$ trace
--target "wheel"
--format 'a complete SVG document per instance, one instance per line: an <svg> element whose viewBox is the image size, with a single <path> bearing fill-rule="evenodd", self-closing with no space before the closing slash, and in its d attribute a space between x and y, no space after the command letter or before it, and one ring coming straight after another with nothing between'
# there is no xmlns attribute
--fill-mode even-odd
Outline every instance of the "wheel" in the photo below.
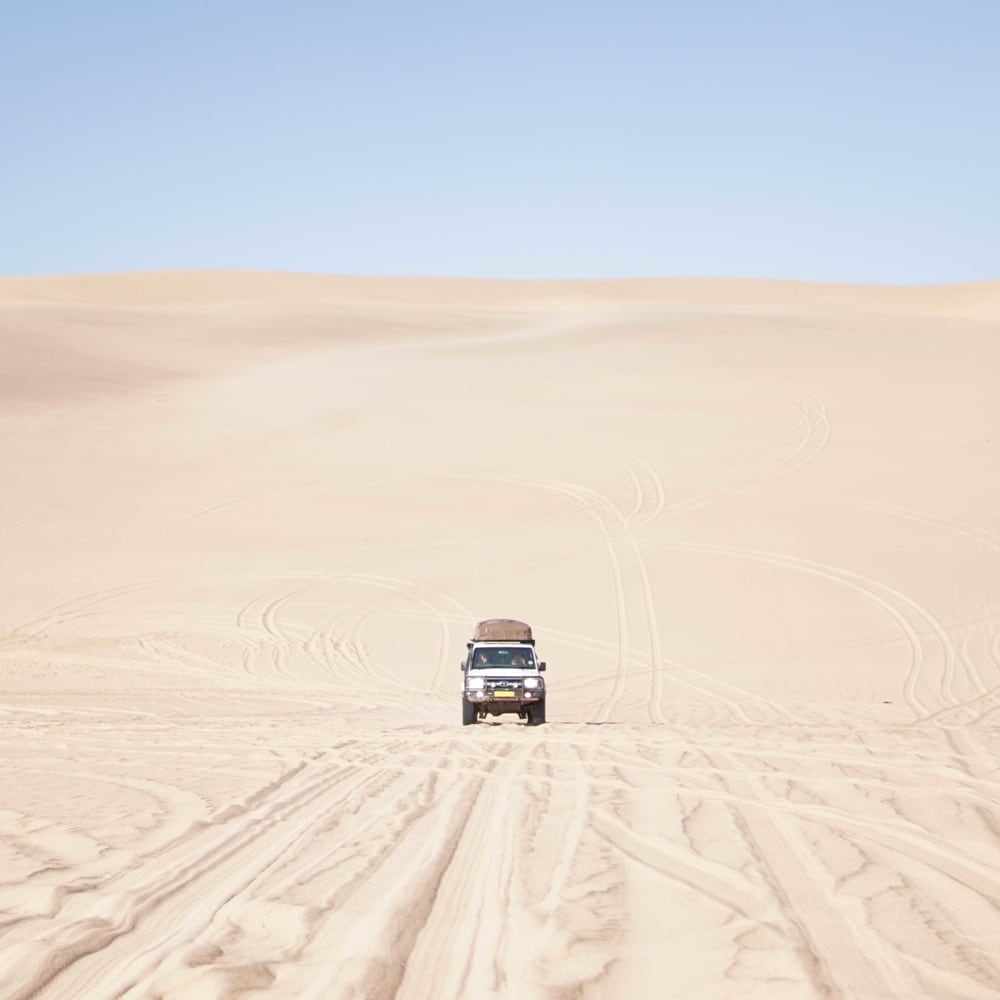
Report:
<svg viewBox="0 0 1000 1000"><path fill-rule="evenodd" d="M545 699L542 698L528 709L528 725L540 725L545 723L546 719L546 710Z"/></svg>
<svg viewBox="0 0 1000 1000"><path fill-rule="evenodd" d="M476 724L478 720L478 714L476 705L464 699L462 700L462 722L463 726Z"/></svg>

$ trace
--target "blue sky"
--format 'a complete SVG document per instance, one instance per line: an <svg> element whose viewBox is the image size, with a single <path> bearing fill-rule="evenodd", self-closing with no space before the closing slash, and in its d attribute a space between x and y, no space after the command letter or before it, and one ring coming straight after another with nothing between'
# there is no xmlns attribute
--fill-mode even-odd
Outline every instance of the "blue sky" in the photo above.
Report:
<svg viewBox="0 0 1000 1000"><path fill-rule="evenodd" d="M79 273L181 267L241 267L336 273L514 277L743 276L882 283L916 283L1000 278L1000 1L850 0L726 0L638 2L365 2L101 2L39 0L5 8L0 24L0 274Z"/></svg>

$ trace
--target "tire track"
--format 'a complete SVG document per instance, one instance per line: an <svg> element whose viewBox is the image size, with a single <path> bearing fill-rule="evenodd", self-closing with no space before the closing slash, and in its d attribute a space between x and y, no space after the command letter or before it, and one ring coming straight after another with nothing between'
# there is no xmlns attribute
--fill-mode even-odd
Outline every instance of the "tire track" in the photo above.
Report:
<svg viewBox="0 0 1000 1000"><path fill-rule="evenodd" d="M312 807L327 793L334 774L343 789L354 783L370 782L373 777L332 766L303 763L248 808L233 807L193 830L139 868L129 869L101 889L99 906L78 895L63 907L67 923L49 945L49 957L39 972L29 973L15 984L12 1000L50 995L91 995L98 986L105 990L114 979L113 993L120 994L134 984L135 966L163 949L184 924L180 915L203 910L211 901L231 897L236 889L255 876L281 852L287 849L291 829L316 820Z"/></svg>
<svg viewBox="0 0 1000 1000"><path fill-rule="evenodd" d="M497 922L505 911L501 901L508 899L511 858L506 846L511 829L503 820L509 809L516 770L537 744L525 741L517 750L512 742L496 767L487 776L466 780L454 788L444 804L426 819L433 832L425 831L400 861L405 867L375 879L363 892L373 903L363 919L348 927L341 919L328 929L327 937L337 935L337 953L354 959L317 978L301 995L318 999L333 996L407 996L414 981L419 996L426 995L426 983L435 982L435 996L462 996L470 967L493 969L497 951ZM457 908L478 908L478 916L455 925L454 914ZM434 930L441 920L447 925L445 934Z"/></svg>
<svg viewBox="0 0 1000 1000"><path fill-rule="evenodd" d="M143 583L122 585L84 593L63 601L32 618L16 623L11 631L0 638L2 642L26 643L41 638L50 630L72 621L79 620L99 614L104 606L116 600L163 586L166 581L157 580Z"/></svg>
<svg viewBox="0 0 1000 1000"><path fill-rule="evenodd" d="M825 449L830 437L830 426L824 403L815 393L801 387L795 387L778 397L800 417L793 426L777 435L753 446L742 453L747 455L782 444L791 436L796 438L791 452L738 484L714 492L708 496L694 497L685 501L672 502L666 505L665 512L670 515L702 509L723 500L744 494L779 479L786 478L810 463ZM711 469L736 464L730 459L711 463L693 470L672 483L669 489L674 490L679 482Z"/></svg>
<svg viewBox="0 0 1000 1000"><path fill-rule="evenodd" d="M150 955L153 959L123 996L139 998L160 993L159 983L170 980L179 967L191 966L194 955L220 951L215 967L224 970L240 964L241 955L255 950L254 942L244 940L246 932L240 914L292 905L284 901L295 898L302 886L322 880L338 856L352 855L354 868L342 874L337 892L349 895L360 859L354 857L354 846L366 837L369 854L366 864L372 869L398 850L401 842L427 808L422 799L436 796L434 772L422 769L401 783L402 770L390 759L358 768L359 774L368 771L370 777L339 787L292 828L285 822L286 835L280 849L270 854L264 864L257 866L249 881L232 894L221 894L202 907L198 930L189 919L174 928L172 938L160 942ZM301 946L310 946L322 932L322 907L301 907L307 920L312 912L308 933L299 940ZM301 957L301 951L295 949L272 959L273 965L285 965ZM257 949L254 957L259 963L268 957Z"/></svg>
<svg viewBox="0 0 1000 1000"><path fill-rule="evenodd" d="M655 496L652 510L646 511L646 495L634 466L618 459L618 464L623 467L631 480L635 491L635 500L632 511L622 519L622 525L634 565L638 571L646 624L651 676L651 689L649 699L649 718L655 724L666 724L662 707L664 692L664 661L654 596L645 560L641 552L632 529L633 522L645 525L653 522L662 512L666 504L666 491L661 478L648 464L627 453L621 453L640 467L650 479Z"/></svg>
<svg viewBox="0 0 1000 1000"><path fill-rule="evenodd" d="M712 553L760 562L798 571L844 585L860 594L885 612L899 627L911 648L911 666L903 688L904 699L918 718L926 717L932 711L921 698L926 695L927 656L918 629L927 630L936 639L941 653L942 665L938 672L936 687L941 701L946 699L946 679L953 676L956 656L954 647L944 630L934 617L912 599L890 586L847 569L794 556L729 546L694 543L660 543L679 550Z"/></svg>
<svg viewBox="0 0 1000 1000"><path fill-rule="evenodd" d="M818 497L809 495L808 499L812 502L870 511L890 515L899 519L942 529L978 543L995 553L1000 553L1000 534L954 518L912 510L892 505L870 501L841 499L826 496ZM965 666L965 673L968 683L980 694L985 693L987 686L978 670L975 660L971 658L963 658L959 661ZM987 600L982 605L987 614L977 621L988 621L996 610L996 605ZM948 693L953 699L957 698L954 689L954 673Z"/></svg>
<svg viewBox="0 0 1000 1000"><path fill-rule="evenodd" d="M828 877L794 827L763 804L757 778L748 774L739 779L721 779L724 785L741 793L748 803L738 809L739 820L758 857L761 870L786 915L793 920L818 968L817 987L835 991L842 996L875 998L916 995L916 986L899 966L882 941L837 903L825 887ZM730 763L739 769L738 760Z"/></svg>

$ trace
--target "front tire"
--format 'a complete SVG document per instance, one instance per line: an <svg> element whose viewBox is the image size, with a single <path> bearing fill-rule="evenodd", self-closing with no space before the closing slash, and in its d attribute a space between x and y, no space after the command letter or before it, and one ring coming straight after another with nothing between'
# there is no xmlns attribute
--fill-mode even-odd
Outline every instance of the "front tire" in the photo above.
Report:
<svg viewBox="0 0 1000 1000"><path fill-rule="evenodd" d="M462 707L462 724L465 726L476 724L478 720L478 714L476 705L463 698Z"/></svg>
<svg viewBox="0 0 1000 1000"><path fill-rule="evenodd" d="M546 708L545 699L542 698L528 709L528 725L533 726L544 724L546 721Z"/></svg>

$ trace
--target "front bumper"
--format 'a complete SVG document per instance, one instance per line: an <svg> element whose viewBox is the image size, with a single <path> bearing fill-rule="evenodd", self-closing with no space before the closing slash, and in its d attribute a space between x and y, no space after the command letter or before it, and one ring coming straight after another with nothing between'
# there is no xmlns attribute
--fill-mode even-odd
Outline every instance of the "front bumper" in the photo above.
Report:
<svg viewBox="0 0 1000 1000"><path fill-rule="evenodd" d="M481 689L463 689L463 699L476 705L480 712L486 714L523 713L526 707L535 704L545 697L545 688L526 688L517 683L516 685L489 685Z"/></svg>

